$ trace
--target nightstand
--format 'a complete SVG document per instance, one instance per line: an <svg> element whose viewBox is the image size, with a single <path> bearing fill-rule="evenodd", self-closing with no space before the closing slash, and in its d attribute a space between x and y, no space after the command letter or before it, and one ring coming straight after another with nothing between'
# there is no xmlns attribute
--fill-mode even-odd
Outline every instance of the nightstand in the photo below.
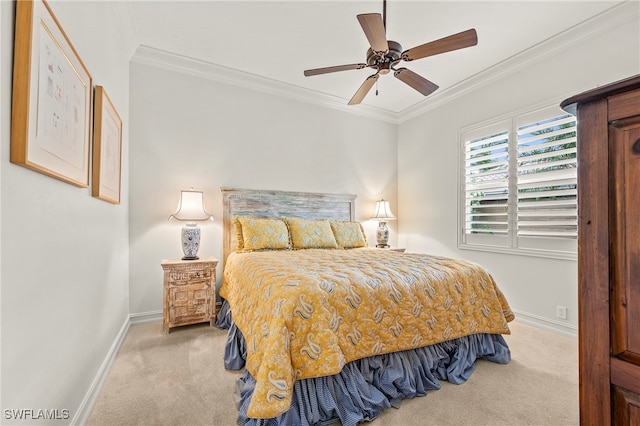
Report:
<svg viewBox="0 0 640 426"><path fill-rule="evenodd" d="M213 327L216 317L215 305L216 283L216 268L219 261L212 257L203 257L198 260L165 259L161 263L164 273L163 295L164 300L163 317L163 333L167 334L171 328L179 326L204 322L208 321Z"/></svg>
<svg viewBox="0 0 640 426"><path fill-rule="evenodd" d="M377 247L382 250L386 250L398 252L405 252L406 248L396 248L384 247L386 248Z"/></svg>

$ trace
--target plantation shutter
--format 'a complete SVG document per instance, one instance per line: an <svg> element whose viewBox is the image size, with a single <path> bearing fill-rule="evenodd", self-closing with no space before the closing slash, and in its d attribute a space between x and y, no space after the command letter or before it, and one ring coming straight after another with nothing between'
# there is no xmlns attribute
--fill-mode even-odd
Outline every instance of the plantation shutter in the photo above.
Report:
<svg viewBox="0 0 640 426"><path fill-rule="evenodd" d="M465 220L464 233L469 234L506 235L509 230L508 208L509 186L509 131L505 130L485 136L465 141L464 145L465 157L464 161L465 179Z"/></svg>
<svg viewBox="0 0 640 426"><path fill-rule="evenodd" d="M518 119L517 140L517 236L544 237L577 238L577 154L576 119L572 115L564 114L551 118L541 119L531 116Z"/></svg>

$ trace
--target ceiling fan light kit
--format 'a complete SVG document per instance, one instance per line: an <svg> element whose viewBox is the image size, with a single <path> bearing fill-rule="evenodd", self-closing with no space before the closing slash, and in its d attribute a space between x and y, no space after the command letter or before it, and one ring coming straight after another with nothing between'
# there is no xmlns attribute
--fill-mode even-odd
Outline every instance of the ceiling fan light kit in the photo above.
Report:
<svg viewBox="0 0 640 426"><path fill-rule="evenodd" d="M308 77L323 74L351 70L363 69L367 67L376 70L376 73L368 77L362 84L347 104L354 105L361 103L377 80L380 75L385 75L393 72L394 76L426 97L438 89L437 85L416 73L406 68L395 68L402 60L407 62L456 50L477 45L477 34L474 28L455 34L403 51L400 43L386 39L386 0L383 1L383 16L377 13L359 14L357 18L371 47L367 50L366 63L359 63L305 70L304 75Z"/></svg>

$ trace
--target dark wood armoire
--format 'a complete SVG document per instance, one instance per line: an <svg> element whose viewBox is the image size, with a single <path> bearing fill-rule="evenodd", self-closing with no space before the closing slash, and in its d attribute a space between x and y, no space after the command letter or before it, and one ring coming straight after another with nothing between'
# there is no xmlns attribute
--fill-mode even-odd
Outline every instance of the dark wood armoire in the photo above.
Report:
<svg viewBox="0 0 640 426"><path fill-rule="evenodd" d="M578 120L578 242L580 418L582 425L640 425L640 75L638 75L570 98L561 103L562 108L576 115Z"/></svg>

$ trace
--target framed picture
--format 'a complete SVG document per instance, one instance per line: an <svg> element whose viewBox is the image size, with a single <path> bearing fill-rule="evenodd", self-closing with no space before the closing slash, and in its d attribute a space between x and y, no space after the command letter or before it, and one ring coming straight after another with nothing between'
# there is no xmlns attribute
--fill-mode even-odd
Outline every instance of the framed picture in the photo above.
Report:
<svg viewBox="0 0 640 426"><path fill-rule="evenodd" d="M16 3L16 12L10 161L14 163L80 187L89 187L89 176L92 105L92 78L49 6L44 0L21 0Z"/></svg>
<svg viewBox="0 0 640 426"><path fill-rule="evenodd" d="M102 86L96 86L94 95L95 99L93 162L92 187L92 196L116 204L120 204L121 168L122 128L122 121L113 104Z"/></svg>

